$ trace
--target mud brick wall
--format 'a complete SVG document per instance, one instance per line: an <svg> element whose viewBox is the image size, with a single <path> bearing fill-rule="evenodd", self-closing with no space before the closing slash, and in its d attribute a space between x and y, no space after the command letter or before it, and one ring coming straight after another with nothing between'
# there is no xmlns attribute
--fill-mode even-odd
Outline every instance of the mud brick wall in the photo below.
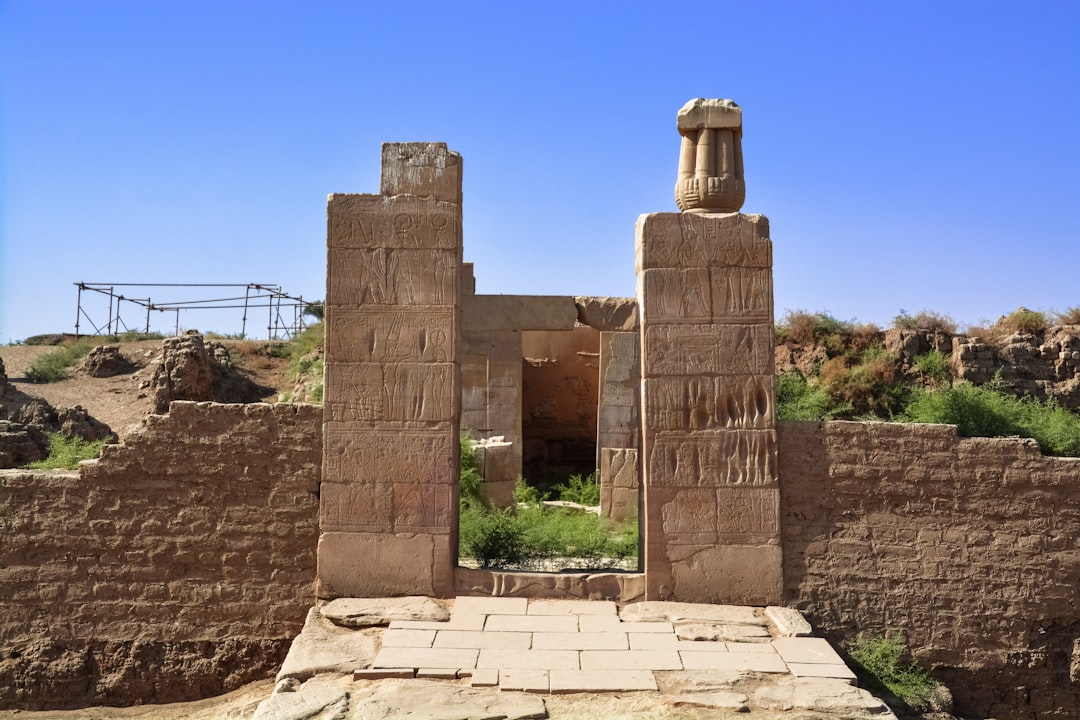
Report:
<svg viewBox="0 0 1080 720"><path fill-rule="evenodd" d="M317 406L175 402L168 415L149 416L145 429L121 445L107 446L101 460L83 465L80 473L10 471L0 472L0 708L51 708L169 702L211 696L274 673L313 600L322 412Z"/></svg>
<svg viewBox="0 0 1080 720"><path fill-rule="evenodd" d="M1034 441L1019 439L958 439L952 426L832 422L778 424L786 600L806 612L814 625L833 641L853 639L858 632L902 632L920 661L953 690L959 715L1003 720L1076 718L1080 702L1080 495L1080 459L1042 457Z"/></svg>

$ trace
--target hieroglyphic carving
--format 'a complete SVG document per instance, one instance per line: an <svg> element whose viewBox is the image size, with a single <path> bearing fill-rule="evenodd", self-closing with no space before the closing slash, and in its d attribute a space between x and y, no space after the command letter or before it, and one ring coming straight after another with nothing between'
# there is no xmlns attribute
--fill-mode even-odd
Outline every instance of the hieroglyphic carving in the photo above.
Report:
<svg viewBox="0 0 1080 720"><path fill-rule="evenodd" d="M454 305L457 289L457 257L453 251L435 250L330 248L328 252L329 261L328 303L333 305L357 306L362 304L439 305Z"/></svg>
<svg viewBox="0 0 1080 720"><path fill-rule="evenodd" d="M772 335L772 324L744 325L699 324L695 325L649 324L644 333L646 367L643 374L647 377L679 375L716 374L747 375L773 375Z"/></svg>
<svg viewBox="0 0 1080 720"><path fill-rule="evenodd" d="M717 488L717 530L723 536L747 536L769 538L777 537L779 530L779 488L727 488Z"/></svg>
<svg viewBox="0 0 1080 720"><path fill-rule="evenodd" d="M327 363L324 370L325 396L324 411L328 419L336 422L347 421L376 421L384 418L383 368L379 363Z"/></svg>
<svg viewBox="0 0 1080 720"><path fill-rule="evenodd" d="M363 531L390 531L393 525L393 484L381 482L336 482L324 481L320 487L320 524L323 530L336 529L345 529Z"/></svg>
<svg viewBox="0 0 1080 720"><path fill-rule="evenodd" d="M634 448L601 448L601 478L602 484L608 484L613 487L630 488L635 488L639 487L638 474L638 450Z"/></svg>
<svg viewBox="0 0 1080 720"><path fill-rule="evenodd" d="M716 496L714 490L705 488L682 488L674 490L665 488L649 492L648 503L656 502L661 512L664 534L672 544L714 544L716 540L716 529L717 517Z"/></svg>
<svg viewBox="0 0 1080 720"><path fill-rule="evenodd" d="M323 472L324 482L367 484L409 482L432 484L451 484L456 481L456 460L450 434L444 429L425 430L408 428L371 428L352 423L335 423L325 430L326 453Z"/></svg>
<svg viewBox="0 0 1080 720"><path fill-rule="evenodd" d="M638 245L637 270L679 267L772 267L772 252L768 220L763 215L668 213L654 213L640 216L638 232L646 241Z"/></svg>
<svg viewBox="0 0 1080 720"><path fill-rule="evenodd" d="M769 268L713 268L710 272L712 287L712 317L717 321L729 320L741 322L772 323L772 274Z"/></svg>
<svg viewBox="0 0 1080 720"><path fill-rule="evenodd" d="M327 313L327 322L332 331L328 334L327 360L334 362L448 362L454 355L454 314L450 309L406 306L393 308L379 307L366 307L359 309L339 308L331 305Z"/></svg>
<svg viewBox="0 0 1080 720"><path fill-rule="evenodd" d="M448 484L435 485L424 483L394 483L393 488L393 527L396 532L418 532L445 533L451 530L454 518L452 511L455 499L452 485Z"/></svg>
<svg viewBox="0 0 1080 720"><path fill-rule="evenodd" d="M457 208L455 204L435 201L429 198L403 197L386 198L372 195L332 195L328 204L329 247L348 249L441 249L452 250L456 247L458 234Z"/></svg>
<svg viewBox="0 0 1080 720"><path fill-rule="evenodd" d="M769 376L698 376L649 377L644 380L646 406L645 411L647 427L657 431L670 430L744 429L765 429L773 426L773 378Z"/></svg>
<svg viewBox="0 0 1080 720"><path fill-rule="evenodd" d="M704 487L728 485L771 485L777 483L776 462L776 435L774 430L756 431L714 431L689 434L680 432L657 434L651 437L648 443L647 475L649 482L658 486L681 487Z"/></svg>
<svg viewBox="0 0 1080 720"><path fill-rule="evenodd" d="M711 283L708 270L703 268L687 269L650 269L642 272L643 298L640 304L642 324L656 322L679 323L709 322L712 316Z"/></svg>
<svg viewBox="0 0 1080 720"><path fill-rule="evenodd" d="M415 363L384 364L383 381L385 411L383 419L394 421L452 421L455 417L457 399L454 392L456 367L450 363L419 364Z"/></svg>

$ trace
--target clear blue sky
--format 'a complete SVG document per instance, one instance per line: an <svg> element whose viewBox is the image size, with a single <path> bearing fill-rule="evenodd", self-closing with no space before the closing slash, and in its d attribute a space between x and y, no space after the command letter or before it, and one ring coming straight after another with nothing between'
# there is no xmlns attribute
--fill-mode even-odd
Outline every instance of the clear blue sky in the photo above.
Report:
<svg viewBox="0 0 1080 720"><path fill-rule="evenodd" d="M672 211L678 147L674 113L690 97L728 97L743 106L747 201L743 211L769 215L774 243L776 316L796 307L886 325L900 309L937 311L971 324L1025 306L1046 311L1080 305L1080 2L606 2L346 2L250 0L0 0L1 142L0 342L74 329L76 282L269 282L313 300L325 295L325 197L332 192L378 192L380 142L443 141L463 155L465 259L475 262L479 293L634 295L634 219L643 212ZM180 317L184 327L235 333L240 317L191 314Z"/></svg>

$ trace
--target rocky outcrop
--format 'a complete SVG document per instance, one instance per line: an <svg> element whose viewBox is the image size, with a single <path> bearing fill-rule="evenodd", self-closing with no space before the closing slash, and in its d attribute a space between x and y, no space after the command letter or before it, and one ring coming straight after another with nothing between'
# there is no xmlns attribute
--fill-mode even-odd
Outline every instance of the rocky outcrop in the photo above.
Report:
<svg viewBox="0 0 1080 720"><path fill-rule="evenodd" d="M129 373L135 370L135 365L121 353L119 345L102 345L92 349L80 364L79 371L92 377L99 378L111 377L122 374Z"/></svg>
<svg viewBox="0 0 1080 720"><path fill-rule="evenodd" d="M153 397L153 413L167 414L170 402L175 400L238 403L256 402L274 393L273 389L260 386L241 373L232 363L228 350L220 343L204 342L203 336L196 331L190 331L184 335L166 339L162 344L162 352L146 371L148 377L140 386L149 390Z"/></svg>
<svg viewBox="0 0 1080 720"><path fill-rule="evenodd" d="M115 437L111 428L88 414L81 406L57 409L44 400L27 395L9 383L2 360L0 360L0 468L13 468L43 459L49 455L48 434L59 433L68 437L79 437L89 441L95 441Z"/></svg>
<svg viewBox="0 0 1080 720"><path fill-rule="evenodd" d="M990 343L977 339L958 337L951 360L958 377L981 384L999 377L1003 387L1018 394L1057 401L1061 406L1080 411L1080 325L1060 325L1035 333L1015 333L1004 338L999 343Z"/></svg>

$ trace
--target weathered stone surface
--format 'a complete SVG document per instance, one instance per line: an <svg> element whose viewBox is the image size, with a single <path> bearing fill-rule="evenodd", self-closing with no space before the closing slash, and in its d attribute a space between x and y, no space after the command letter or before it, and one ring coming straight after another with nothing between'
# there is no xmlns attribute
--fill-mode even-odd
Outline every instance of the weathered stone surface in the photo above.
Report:
<svg viewBox="0 0 1080 720"><path fill-rule="evenodd" d="M896 717L884 703L865 690L853 686L843 680L823 678L799 678L788 681L764 685L752 693L753 706L768 710L795 710L831 713L847 713L870 714L883 720Z"/></svg>
<svg viewBox="0 0 1080 720"><path fill-rule="evenodd" d="M319 608L321 615L336 625L352 628L359 628L375 626L384 626L395 620L426 621L448 621L451 615L445 608L429 597L421 596L377 598L338 598Z"/></svg>
<svg viewBox="0 0 1080 720"><path fill-rule="evenodd" d="M773 622L781 636L798 637L809 636L813 634L812 627L798 610L794 608L777 606L770 606L765 608L765 616Z"/></svg>
<svg viewBox="0 0 1080 720"><path fill-rule="evenodd" d="M380 194L384 196L411 195L461 204L462 167L462 158L459 153L448 149L446 143L418 142L403 143L382 143L382 168Z"/></svg>
<svg viewBox="0 0 1080 720"><path fill-rule="evenodd" d="M601 513L618 522L638 515L640 495L640 488L638 468L638 453L637 449L619 448L602 448L600 470L601 500Z"/></svg>
<svg viewBox="0 0 1080 720"><path fill-rule="evenodd" d="M162 353L139 375L148 378L145 383L153 399L153 413L166 414L172 401L213 401L227 403L245 403L256 402L273 394L273 389L259 386L233 367L227 348L219 343L205 343L203 337L196 331L189 331L183 335L162 340Z"/></svg>
<svg viewBox="0 0 1080 720"><path fill-rule="evenodd" d="M605 332L636 332L638 328L637 303L636 298L622 298L577 296L573 299L577 310L577 322Z"/></svg>
<svg viewBox="0 0 1080 720"><path fill-rule="evenodd" d="M665 698L669 704L674 707L687 706L713 708L729 710L737 712L747 712L749 708L748 704L749 698L743 693L724 691L717 691L713 692L703 692L683 693Z"/></svg>
<svg viewBox="0 0 1080 720"><path fill-rule="evenodd" d="M79 366L80 371L92 377L103 378L131 372L135 369L134 364L121 353L119 345L104 345L93 348L82 361Z"/></svg>
<svg viewBox="0 0 1080 720"><path fill-rule="evenodd" d="M328 677L319 677L310 680L297 687L289 686L283 691L277 690L258 706L251 720L344 720L348 717L349 707L349 694L346 684L339 679Z"/></svg>
<svg viewBox="0 0 1080 720"><path fill-rule="evenodd" d="M579 312L572 296L490 295L474 295L462 297L462 323L465 331L505 330L510 331L573 330Z"/></svg>
<svg viewBox="0 0 1080 720"><path fill-rule="evenodd" d="M427 534L401 534L350 532L324 532L318 540L318 597L326 599L341 597L370 597L391 596L402 593L417 595L446 595L448 588L436 593L433 571L436 549L435 538ZM437 562L450 564L453 559L440 557ZM377 568L372 568L372 559L377 557L380 561Z"/></svg>
<svg viewBox="0 0 1080 720"><path fill-rule="evenodd" d="M619 615L624 622L651 622L666 621L677 625L696 623L704 623L742 625L766 625L766 621L754 607L712 604L656 601L643 601L624 606Z"/></svg>
<svg viewBox="0 0 1080 720"><path fill-rule="evenodd" d="M686 103L677 113L677 128L682 137L678 177L675 189L675 198L680 209L685 211L730 212L737 211L742 206L745 196L741 139L742 135L742 109L731 100L696 98Z"/></svg>
<svg viewBox="0 0 1080 720"><path fill-rule="evenodd" d="M768 643L773 638L767 629L759 625L740 625L709 623L690 623L676 625L676 634L681 640L696 641L724 641L737 642Z"/></svg>
<svg viewBox="0 0 1080 720"><path fill-rule="evenodd" d="M323 673L350 675L354 670L371 666L377 652L378 640L374 630L364 631L339 627L322 616L318 608L311 608L301 633L295 639L277 676L277 680L288 678L304 680Z"/></svg>
<svg viewBox="0 0 1080 720"><path fill-rule="evenodd" d="M480 570L458 567L455 573L456 588L459 595L482 595L545 598L583 598L597 600L618 600L626 602L634 602L644 597L645 579L644 574L624 573L526 573Z"/></svg>
<svg viewBox="0 0 1080 720"><path fill-rule="evenodd" d="M428 720L474 720L478 718L502 718L506 720L528 720L548 717L544 699L534 695L502 693L494 689L470 688L436 681L414 680L401 682L389 681L380 684L368 693L355 693L352 698L352 712L365 720L396 720L400 718L412 718Z"/></svg>

